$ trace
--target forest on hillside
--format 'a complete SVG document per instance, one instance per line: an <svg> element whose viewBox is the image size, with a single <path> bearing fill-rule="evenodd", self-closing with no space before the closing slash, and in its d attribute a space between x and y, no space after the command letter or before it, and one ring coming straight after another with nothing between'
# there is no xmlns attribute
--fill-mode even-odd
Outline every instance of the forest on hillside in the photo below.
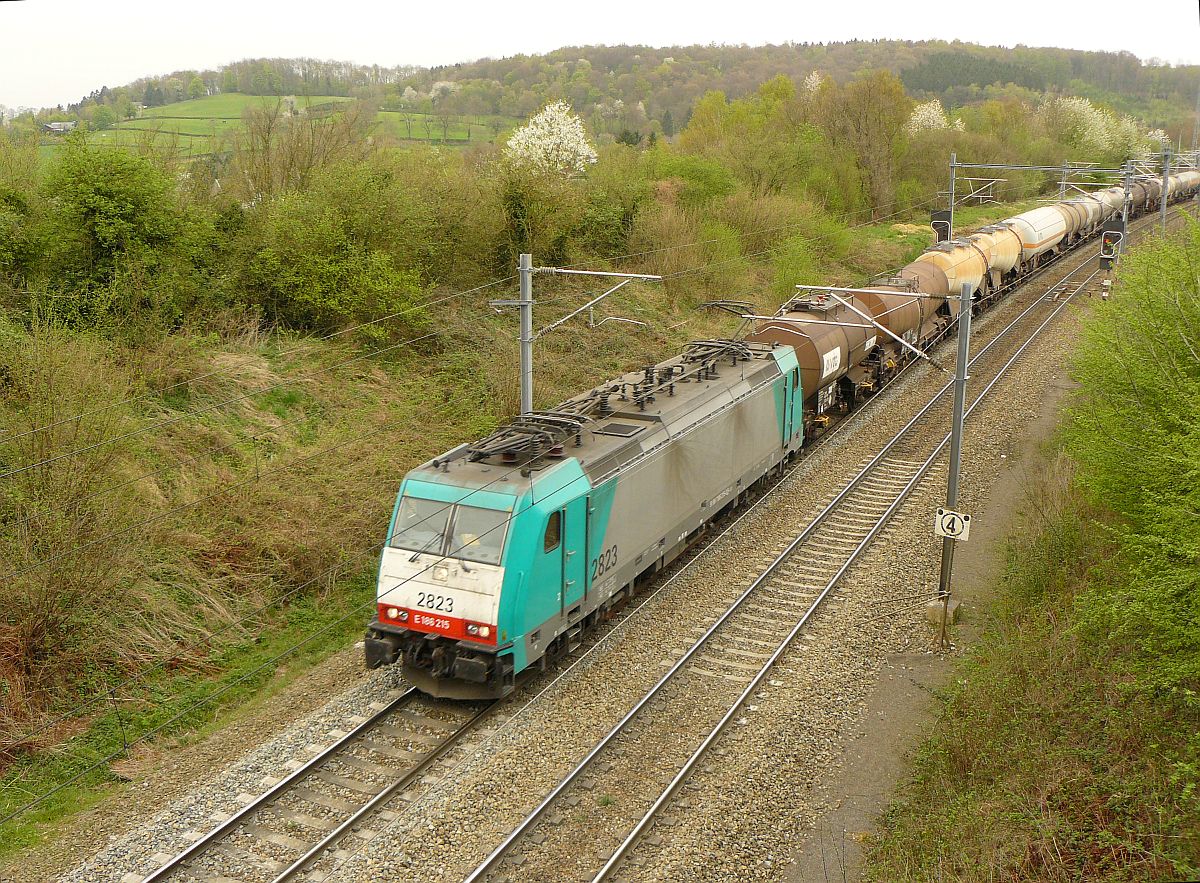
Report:
<svg viewBox="0 0 1200 883"><path fill-rule="evenodd" d="M1132 54L1018 46L1012 49L955 42L879 40L823 44L793 43L758 47L736 46L570 46L542 55L521 55L434 67L361 65L311 59L246 59L211 70L182 70L121 85L101 87L72 105L25 116L30 120L79 119L101 127L136 116L140 107L158 107L213 94L345 96L369 100L386 109L475 118L525 118L550 101L567 100L597 132L626 130L671 137L685 126L694 105L708 91L719 91L731 98L747 97L762 83L782 74L798 82L815 70L843 85L865 70L886 70L898 75L913 98L938 100L951 109L989 99L1035 100L1044 93L1077 95L1124 114L1131 114L1189 144L1192 132L1200 66L1173 66L1143 62Z"/></svg>

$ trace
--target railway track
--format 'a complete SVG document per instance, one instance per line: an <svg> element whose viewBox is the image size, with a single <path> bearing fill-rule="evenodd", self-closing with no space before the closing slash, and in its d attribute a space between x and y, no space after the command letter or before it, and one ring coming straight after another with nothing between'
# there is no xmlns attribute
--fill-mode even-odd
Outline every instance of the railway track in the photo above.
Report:
<svg viewBox="0 0 1200 883"><path fill-rule="evenodd" d="M674 659L657 682L467 877L465 883L487 880L564 880L599 881L637 877L663 879L649 872L656 849L667 841L676 817L689 811L690 803L678 791L787 653L804 653L806 633L823 604L836 602L839 582L927 476L935 470L948 447L952 384L948 382L862 467L797 536L757 562L756 575L710 626L694 629L695 639L674 648ZM1071 302L1097 280L1093 255L1067 272L997 334L970 360L974 392L968 400L968 417L1018 362L1022 354ZM618 799L620 810L609 809Z"/></svg>
<svg viewBox="0 0 1200 883"><path fill-rule="evenodd" d="M252 883L326 879L345 856L362 850L373 834L447 775L446 757L460 746L469 752L469 733L482 734L498 703L471 705L432 701L410 690L399 695L257 797L246 796L244 806L147 876L127 875L126 881L202 881L216 883ZM562 814L546 812L562 798L569 807L572 786L590 791L582 770L594 768L602 752L617 758L630 753L610 744L620 735L636 744L638 730L631 725L661 693L693 698L702 691L717 724L678 774L681 782L832 590L835 584L930 467L913 449L905 449L897 436L895 444L866 466L799 538L772 558L758 578L690 648L679 648L682 655L654 689L576 769L469 879L493 875L531 829ZM623 842L603 848L603 868L595 879L605 879L636 844L654 843L641 835L659 817L678 786L677 781L661 793ZM641 603L671 584L697 556L764 505L781 482L776 483L717 534L686 557ZM989 344L989 348L1031 315L1037 306L1059 293L1057 312L1082 288L1068 281L1082 264L1055 283ZM910 424L908 435L915 438L917 428L947 424L948 394L944 388ZM766 619L796 624L764 641ZM853 421L841 421L810 448L812 452L833 439ZM526 855L517 855L518 862L504 864L523 880ZM1062 262L1062 258L1021 283L1029 286ZM621 762L605 759L605 772L618 771ZM549 843L552 837L534 834L532 842Z"/></svg>
<svg viewBox="0 0 1200 883"><path fill-rule="evenodd" d="M275 883L297 880L320 864L345 839L350 850L373 834L361 825L368 819L386 822L391 816L384 805L408 804L438 780L439 766L449 752L477 731L496 703L468 705L433 701L411 688L354 723L353 728L266 790L142 880L146 883L169 880L211 883L246 883L264 881Z"/></svg>

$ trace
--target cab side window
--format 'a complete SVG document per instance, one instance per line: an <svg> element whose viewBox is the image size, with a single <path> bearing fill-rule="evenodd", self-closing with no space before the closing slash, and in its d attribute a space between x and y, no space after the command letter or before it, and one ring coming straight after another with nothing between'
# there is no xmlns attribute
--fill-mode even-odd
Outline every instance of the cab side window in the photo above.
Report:
<svg viewBox="0 0 1200 883"><path fill-rule="evenodd" d="M559 546L561 537L561 512L553 512L548 520L543 543L544 552L549 553Z"/></svg>

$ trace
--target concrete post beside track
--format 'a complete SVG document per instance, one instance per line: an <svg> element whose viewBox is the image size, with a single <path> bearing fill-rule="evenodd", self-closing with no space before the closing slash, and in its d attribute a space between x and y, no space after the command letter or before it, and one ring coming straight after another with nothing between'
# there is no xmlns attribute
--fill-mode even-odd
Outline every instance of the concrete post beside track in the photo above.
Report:
<svg viewBox="0 0 1200 883"><path fill-rule="evenodd" d="M951 152L950 161L950 173L949 196L949 227L947 240L952 240L954 237L954 218L956 174L956 153Z"/></svg>

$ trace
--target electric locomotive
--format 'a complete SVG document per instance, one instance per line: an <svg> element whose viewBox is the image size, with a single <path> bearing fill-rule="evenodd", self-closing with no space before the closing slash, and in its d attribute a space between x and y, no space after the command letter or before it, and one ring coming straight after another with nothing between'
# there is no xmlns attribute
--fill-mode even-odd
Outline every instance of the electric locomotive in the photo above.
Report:
<svg viewBox="0 0 1200 883"><path fill-rule="evenodd" d="M799 450L803 442L799 369L792 347L729 340L695 341L679 356L623 376L549 410L523 415L485 439L460 446L412 470L402 482L380 568L377 618L370 624L365 647L369 667L401 662L408 681L436 697L477 698L505 696L521 671L576 648L584 631L629 597L639 583L674 560L708 523Z"/></svg>

